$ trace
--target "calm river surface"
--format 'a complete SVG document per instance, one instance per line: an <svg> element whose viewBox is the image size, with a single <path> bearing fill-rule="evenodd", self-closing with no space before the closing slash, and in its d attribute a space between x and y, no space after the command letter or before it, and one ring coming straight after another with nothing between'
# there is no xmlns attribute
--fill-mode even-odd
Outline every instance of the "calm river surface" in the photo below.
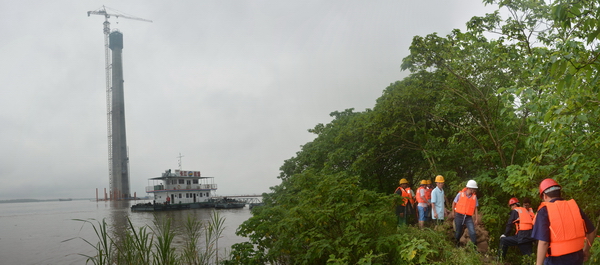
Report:
<svg viewBox="0 0 600 265"><path fill-rule="evenodd" d="M112 229L123 229L127 224L128 217L136 228L146 225L152 227L154 219L153 213L137 212L131 212L129 208L129 202L99 202L84 200L74 200L72 201L57 201L18 203L0 203L0 264L85 264L86 258L78 254L94 255L95 250L82 239L85 239L94 244L98 241L92 225L72 219L95 219L94 224L104 219ZM247 206L242 209L216 210L225 220L225 228L222 237L219 241L220 257L225 257L225 252L229 252L231 245L247 240L234 234L240 224L252 216ZM171 217L173 221L172 226L176 228L183 226L189 214L196 216L200 220L208 220L213 209L191 209L179 211L159 212L155 214Z"/></svg>

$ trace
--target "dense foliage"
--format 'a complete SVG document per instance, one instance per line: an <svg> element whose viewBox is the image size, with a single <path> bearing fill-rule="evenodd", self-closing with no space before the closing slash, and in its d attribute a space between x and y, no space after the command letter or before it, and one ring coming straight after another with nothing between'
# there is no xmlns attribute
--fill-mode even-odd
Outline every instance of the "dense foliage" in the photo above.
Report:
<svg viewBox="0 0 600 265"><path fill-rule="evenodd" d="M350 263L404 264L421 262L406 257L423 257L423 263L447 262L452 259L437 247L444 238L414 237L402 229L396 231L392 207L397 198L391 195L401 177L413 183L441 174L446 177L446 194L451 198L470 178L479 182L480 212L484 213L484 223L491 235L500 235L509 210L506 203L510 197L531 198L536 206L538 184L543 178L553 177L563 186L565 197L575 199L592 220L597 223L600 207L597 197L600 181L594 174L600 171L600 86L599 82L600 0L560 0L549 3L537 0L484 0L486 4L498 5L498 11L468 20L466 32L455 30L445 37L434 34L414 37L409 56L402 61L402 69L412 72L409 76L388 86L372 108L358 113L351 109L331 113L333 120L327 124L319 124L309 131L317 136L281 167L281 183L263 196L267 205L254 212L254 216L240 227L239 234L249 237L251 242L237 245L232 254L240 260L281 264ZM497 245L497 237L492 236L491 246ZM415 251L405 256L408 245Z"/></svg>

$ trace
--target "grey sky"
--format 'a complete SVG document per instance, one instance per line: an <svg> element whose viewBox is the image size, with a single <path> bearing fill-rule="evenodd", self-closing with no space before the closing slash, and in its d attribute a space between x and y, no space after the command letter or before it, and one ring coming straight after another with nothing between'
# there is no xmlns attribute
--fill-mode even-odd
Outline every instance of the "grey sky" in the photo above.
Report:
<svg viewBox="0 0 600 265"><path fill-rule="evenodd" d="M444 35L454 28L462 28L470 17L492 11L478 0L358 1L16 1L0 0L0 174L0 199L30 198L95 197L95 189L108 188L106 109L102 16L87 17L86 12L105 5L130 15L155 21L151 23L111 17L111 28L120 30L124 36L124 67L126 120L130 162L131 191L143 197L148 178L159 176L164 170L178 168L178 153L182 153L183 170L201 170L204 176L214 177L221 195L262 193L278 183L279 167L315 136L306 130L330 121L329 112L351 108L361 111L374 106L375 101L389 84L403 78L407 73L400 71L401 59L406 56L413 36L437 32Z"/></svg>

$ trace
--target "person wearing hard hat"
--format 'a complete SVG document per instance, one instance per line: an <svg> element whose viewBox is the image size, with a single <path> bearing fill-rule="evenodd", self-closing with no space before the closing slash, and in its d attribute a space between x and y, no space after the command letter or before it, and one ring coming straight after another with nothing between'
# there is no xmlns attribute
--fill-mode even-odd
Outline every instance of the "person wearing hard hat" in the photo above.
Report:
<svg viewBox="0 0 600 265"><path fill-rule="evenodd" d="M455 236L456 244L458 245L463 234L464 229L463 225L467 227L470 239L476 246L476 238L475 223L478 223L478 213L477 215L478 200L476 194L476 190L479 189L475 180L469 180L465 188L456 195L452 206L456 231L455 232Z"/></svg>
<svg viewBox="0 0 600 265"><path fill-rule="evenodd" d="M428 205L426 210L425 211L425 221L427 222L431 222L432 220L432 213L431 198L431 194L434 187L433 186L431 180L426 180L425 195L426 200Z"/></svg>
<svg viewBox="0 0 600 265"><path fill-rule="evenodd" d="M539 190L540 197L543 201L539 207L534 223L532 237L538 240L537 257L536 264L540 265L545 264L582 264L589 259L591 247L596 236L596 229L593 224L573 199L567 201L561 198L561 186L554 180L549 178L544 180L540 183Z"/></svg>
<svg viewBox="0 0 600 265"><path fill-rule="evenodd" d="M508 204L511 209L510 215L504 232L500 237L500 253L502 258L505 258L509 246L518 246L522 255L529 255L532 253L533 241L534 241L531 235L533 224L533 219L526 208L520 207L519 200L514 197L509 200ZM516 232L514 236L507 236L511 231L514 224Z"/></svg>
<svg viewBox="0 0 600 265"><path fill-rule="evenodd" d="M435 177L436 188L432 190L431 195L432 218L436 224L440 224L444 220L445 214L445 196L443 188L445 183L444 178L441 174Z"/></svg>
<svg viewBox="0 0 600 265"><path fill-rule="evenodd" d="M424 228L426 217L426 212L429 206L428 201L426 197L426 190L427 182L426 180L421 180L420 185L420 186L417 190L416 195L418 214L418 223L420 228Z"/></svg>
<svg viewBox="0 0 600 265"><path fill-rule="evenodd" d="M412 206L414 199L414 195L409 188L409 182L403 177L399 182L400 186L396 189L395 194L402 196L402 204L397 206L396 211L398 218L398 225L406 225L408 219L412 214Z"/></svg>

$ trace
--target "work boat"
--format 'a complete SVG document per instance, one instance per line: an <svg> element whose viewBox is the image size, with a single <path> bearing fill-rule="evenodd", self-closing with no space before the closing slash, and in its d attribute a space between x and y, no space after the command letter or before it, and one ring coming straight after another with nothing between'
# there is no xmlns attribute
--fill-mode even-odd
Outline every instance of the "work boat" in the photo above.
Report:
<svg viewBox="0 0 600 265"><path fill-rule="evenodd" d="M149 180L150 186L146 186L146 192L154 195L152 203L137 204L130 207L132 211L151 211L174 210L194 208L214 207L214 203L211 197L213 197L217 187L212 177L202 177L200 171L170 170L164 172L161 177L151 178Z"/></svg>

